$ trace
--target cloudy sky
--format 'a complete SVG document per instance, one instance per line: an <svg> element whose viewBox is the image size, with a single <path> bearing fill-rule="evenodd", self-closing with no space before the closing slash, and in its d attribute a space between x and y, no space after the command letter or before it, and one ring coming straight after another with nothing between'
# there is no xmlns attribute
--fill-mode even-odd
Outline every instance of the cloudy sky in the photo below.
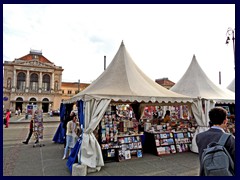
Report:
<svg viewBox="0 0 240 180"><path fill-rule="evenodd" d="M226 37L228 27L235 28L235 5L227 4L186 5L182 4L174 5L159 4L149 5L144 4L110 5L98 4L100 5L84 4L71 5L66 4L62 5L29 5L26 4L22 5L3 4L3 61L12 61L29 53L30 49L42 50L44 56L56 65L63 67L63 81L77 82L79 78L81 82L91 82L97 78L103 71L104 67L104 54L107 59L107 65L111 62L123 40L127 50L137 65L141 68L143 72L153 80L160 78L167 77L172 81L176 83L184 74L191 62L193 55L195 54L198 62L209 78L216 84L218 84L219 71L221 71L222 77L222 86L227 87L235 77L234 64L233 47L232 40L229 45L225 45Z"/></svg>

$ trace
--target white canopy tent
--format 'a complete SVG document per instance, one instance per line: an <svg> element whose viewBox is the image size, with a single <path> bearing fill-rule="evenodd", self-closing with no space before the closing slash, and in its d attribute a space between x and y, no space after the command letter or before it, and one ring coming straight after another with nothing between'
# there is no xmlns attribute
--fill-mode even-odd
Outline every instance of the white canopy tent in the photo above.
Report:
<svg viewBox="0 0 240 180"><path fill-rule="evenodd" d="M214 84L207 76L201 68L198 63L196 59L195 55L194 55L191 63L187 70L183 76L170 90L179 93L189 96L193 98L198 98L193 101L192 107L192 111L195 118L199 126L196 130L192 143L192 152L198 152L198 151L195 139L197 134L204 131L208 130L208 125L209 119L208 114L209 110L215 106L215 103L235 103L235 93L232 92L226 89L224 89L219 86Z"/></svg>
<svg viewBox="0 0 240 180"><path fill-rule="evenodd" d="M229 85L228 85L227 89L228 89L233 92L235 92L235 77Z"/></svg>
<svg viewBox="0 0 240 180"><path fill-rule="evenodd" d="M149 78L139 69L130 56L122 42L118 51L110 64L106 70L88 87L84 90L73 97L69 100L63 103L72 103L82 99L85 103L85 128L83 132L83 140L81 148L79 155L82 163L92 168L100 169L100 167L104 165L100 147L96 139L93 134L93 132L99 123L104 114L108 105L112 102L128 102L151 103L159 103L163 104L172 103L190 103L193 101L190 97L173 92L159 85Z"/></svg>

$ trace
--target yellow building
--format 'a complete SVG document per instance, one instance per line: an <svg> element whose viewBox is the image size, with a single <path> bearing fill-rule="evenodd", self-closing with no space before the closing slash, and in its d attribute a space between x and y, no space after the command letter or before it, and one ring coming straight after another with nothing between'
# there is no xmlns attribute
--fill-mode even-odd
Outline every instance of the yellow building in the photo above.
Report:
<svg viewBox="0 0 240 180"><path fill-rule="evenodd" d="M62 99L64 100L71 99L69 98L77 94L78 92L83 90L91 84L86 83L72 82L62 82L61 91L62 89Z"/></svg>

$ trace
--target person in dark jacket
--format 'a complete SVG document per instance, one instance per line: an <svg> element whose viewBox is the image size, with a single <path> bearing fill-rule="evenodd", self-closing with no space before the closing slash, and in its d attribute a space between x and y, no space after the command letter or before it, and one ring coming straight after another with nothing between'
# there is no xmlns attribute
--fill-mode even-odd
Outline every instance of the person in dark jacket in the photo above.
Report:
<svg viewBox="0 0 240 180"><path fill-rule="evenodd" d="M215 107L209 111L209 115L210 123L209 121L210 129L204 132L199 133L196 137L196 141L198 148L199 156L200 160L200 164L202 164L201 161L201 157L204 149L207 148L207 145L212 142L218 142L222 134L225 133L225 129L227 128L228 119L227 118L227 112L224 108L220 107ZM225 145L225 147L228 151L235 165L235 136L231 135L228 139ZM204 176L204 172L202 170L200 173L200 176Z"/></svg>
<svg viewBox="0 0 240 180"><path fill-rule="evenodd" d="M27 144L28 144L29 141L33 133L33 119L31 119L30 122L29 127L29 131L28 136L25 142L24 140L22 143Z"/></svg>

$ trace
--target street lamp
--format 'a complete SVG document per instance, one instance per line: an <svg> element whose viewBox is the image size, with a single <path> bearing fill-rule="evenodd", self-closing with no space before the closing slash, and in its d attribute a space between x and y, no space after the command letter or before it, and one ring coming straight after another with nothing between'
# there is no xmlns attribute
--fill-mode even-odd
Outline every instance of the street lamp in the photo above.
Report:
<svg viewBox="0 0 240 180"><path fill-rule="evenodd" d="M230 37L232 37L233 45L234 59L234 70L235 68L235 30L229 27L226 34L227 37L226 44L229 44L230 39L231 41Z"/></svg>

